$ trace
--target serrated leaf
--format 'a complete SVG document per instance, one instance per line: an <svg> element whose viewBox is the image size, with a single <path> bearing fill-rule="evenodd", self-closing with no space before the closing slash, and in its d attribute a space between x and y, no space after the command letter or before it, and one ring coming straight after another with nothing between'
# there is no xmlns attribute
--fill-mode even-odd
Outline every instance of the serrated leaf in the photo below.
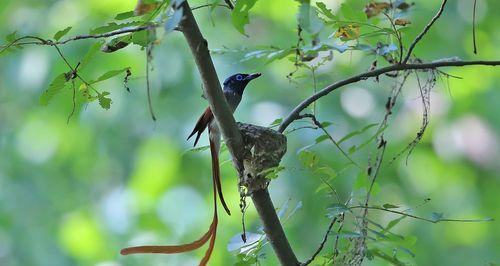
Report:
<svg viewBox="0 0 500 266"><path fill-rule="evenodd" d="M98 98L99 104L103 109L108 110L109 110L111 105L112 101L109 97L105 97L111 93L108 92L103 92L99 94Z"/></svg>
<svg viewBox="0 0 500 266"><path fill-rule="evenodd" d="M94 84L111 78L125 72L131 68L129 67L127 67L122 69L116 70L112 70L107 72L103 74L95 80L90 82L90 84Z"/></svg>
<svg viewBox="0 0 500 266"><path fill-rule="evenodd" d="M69 32L72 28L73 27L66 27L66 28L55 33L55 34L53 38L57 41L59 40Z"/></svg>
<svg viewBox="0 0 500 266"><path fill-rule="evenodd" d="M66 84L67 81L65 73L61 73L63 74L58 75L51 83L48 88L41 96L39 100L40 104L44 106L48 105L48 104L52 98L62 90Z"/></svg>
<svg viewBox="0 0 500 266"><path fill-rule="evenodd" d="M173 15L169 18L165 24L165 33L169 33L171 32L178 26L182 19L183 15L183 8L181 7L177 9L176 9Z"/></svg>
<svg viewBox="0 0 500 266"><path fill-rule="evenodd" d="M321 13L322 14L329 18L333 20L337 20L337 17L333 14L331 10L327 8L325 4L322 2L316 2L316 5Z"/></svg>
<svg viewBox="0 0 500 266"><path fill-rule="evenodd" d="M244 30L245 25L249 23L249 12L253 6L254 6L257 1L258 0L238 0L231 14L232 23L233 25L240 33L245 35L245 28Z"/></svg>

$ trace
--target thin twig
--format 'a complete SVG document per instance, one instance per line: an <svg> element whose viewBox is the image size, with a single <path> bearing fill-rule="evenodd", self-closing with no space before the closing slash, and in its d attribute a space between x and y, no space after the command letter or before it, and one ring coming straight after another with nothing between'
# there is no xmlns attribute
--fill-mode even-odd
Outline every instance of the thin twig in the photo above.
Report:
<svg viewBox="0 0 500 266"><path fill-rule="evenodd" d="M314 260L324 247L324 246L327 241L331 231L333 228L333 227L337 220L337 217L336 217L334 218L333 218L324 236L322 241L319 246L313 254L310 259L303 263L300 264L303 266L304 266L308 265Z"/></svg>
<svg viewBox="0 0 500 266"><path fill-rule="evenodd" d="M395 71L416 69L415 70L433 69L443 67L459 67L475 65L494 66L500 66L500 61L485 61L481 60L473 61L465 61L452 59L454 60L438 60L428 63L415 63L409 64L405 63L392 65L363 73L351 77L326 86L326 87L304 100L291 111L288 116L284 118L277 131L282 132L294 121L301 118L299 114L311 104L321 98L327 95L331 92L344 86L358 82L369 78L378 76Z"/></svg>
<svg viewBox="0 0 500 266"><path fill-rule="evenodd" d="M309 114L305 114L301 116L304 118L307 117L311 119L312 120L314 125L322 130L323 132L328 138L337 148L342 154L345 158L349 160L350 162L356 166L361 169L361 168L358 163L353 160L348 154L348 153L344 151L344 150L338 143L338 142L333 139L333 138L323 126L317 119L315 116L316 115Z"/></svg>
<svg viewBox="0 0 500 266"><path fill-rule="evenodd" d="M402 63L406 63L409 59L413 51L413 50L417 44L429 30L431 27L435 22L440 17L444 10L447 0L443 0L443 1L437 13L426 26L423 31L419 34L411 44L408 50L408 52L405 58L402 62Z"/></svg>
<svg viewBox="0 0 500 266"><path fill-rule="evenodd" d="M449 219L445 218L435 219L430 219L413 215L403 212L385 208L374 206L363 206L359 205L361 206L352 206L348 208L353 209L365 209L378 210L392 213L397 214L416 219L424 221L433 223L444 222L490 222L495 220L493 218L475 219Z"/></svg>

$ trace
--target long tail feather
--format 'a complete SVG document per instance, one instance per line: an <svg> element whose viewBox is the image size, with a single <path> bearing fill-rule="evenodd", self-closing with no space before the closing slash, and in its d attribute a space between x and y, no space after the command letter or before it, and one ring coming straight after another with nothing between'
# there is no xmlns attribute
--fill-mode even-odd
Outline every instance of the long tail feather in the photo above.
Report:
<svg viewBox="0 0 500 266"><path fill-rule="evenodd" d="M217 147L216 149L215 144L211 139L210 142L210 148L212 160L212 175L215 183L217 187L219 198L225 210L228 215L231 215L230 211L225 201L222 190L220 174L220 169L219 165L218 152Z"/></svg>

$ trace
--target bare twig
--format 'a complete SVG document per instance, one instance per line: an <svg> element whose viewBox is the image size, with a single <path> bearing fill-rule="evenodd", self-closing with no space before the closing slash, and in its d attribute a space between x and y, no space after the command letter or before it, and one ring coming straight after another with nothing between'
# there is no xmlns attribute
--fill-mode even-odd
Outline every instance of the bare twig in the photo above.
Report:
<svg viewBox="0 0 500 266"><path fill-rule="evenodd" d="M433 223L446 222L467 222L465 223L474 222L490 222L495 220L493 218L475 219L450 219L446 218L434 219L430 219L406 213L407 212L398 211L375 206L351 206L350 209L365 209L378 210L392 213L401 215L419 220L420 220Z"/></svg>
<svg viewBox="0 0 500 266"><path fill-rule="evenodd" d="M317 249L313 254L310 259L300 265L304 266L308 265L314 260L324 247L324 246L327 241L331 231L332 231L333 227L337 220L337 217L336 217L334 218L333 218L324 236L322 241Z"/></svg>
<svg viewBox="0 0 500 266"><path fill-rule="evenodd" d="M333 138L323 126L317 119L314 114L305 114L301 116L303 118L307 117L311 119L316 127L322 130L323 132L328 138L337 148L342 154L346 159L347 159L353 164L359 168L362 168L346 153L342 148L338 143L338 142L333 139Z"/></svg>
<svg viewBox="0 0 500 266"><path fill-rule="evenodd" d="M288 116L283 121L277 131L282 132L294 121L301 118L299 113L309 106L309 105L333 91L347 85L351 84L387 73L403 70L407 70L416 69L414 70L433 69L443 67L459 67L475 65L494 66L500 65L500 61L484 61L480 60L476 61L448 60L439 60L428 63L422 63L408 64L406 63L393 65L377 69L363 73L357 75L337 82L329 85L323 89L312 95L308 98L304 100L292 110Z"/></svg>
<svg viewBox="0 0 500 266"><path fill-rule="evenodd" d="M435 22L442 14L444 10L447 0L443 0L443 1L437 13L426 26L423 31L419 34L411 44L408 50L408 52L402 63L407 63L414 49L418 43L429 30Z"/></svg>

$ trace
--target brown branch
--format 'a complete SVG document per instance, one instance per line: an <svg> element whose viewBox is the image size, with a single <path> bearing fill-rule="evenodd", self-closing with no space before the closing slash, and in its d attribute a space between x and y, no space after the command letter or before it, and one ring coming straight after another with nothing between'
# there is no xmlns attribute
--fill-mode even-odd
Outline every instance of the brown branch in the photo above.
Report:
<svg viewBox="0 0 500 266"><path fill-rule="evenodd" d="M184 1L181 7L184 11L184 18L178 26L183 33L190 48L201 77L204 91L212 111L218 123L227 146L232 156L236 167L241 176L243 170L242 161L244 153L244 145L242 137L231 111L222 92L218 77L208 49L208 44L201 33L187 1ZM298 265L299 263L287 239L272 202L267 189L261 189L253 192L251 196L258 213L261 219L267 236L281 264L286 265Z"/></svg>
<svg viewBox="0 0 500 266"><path fill-rule="evenodd" d="M347 85L355 83L372 77L376 77L391 72L403 70L412 70L410 69L418 70L433 69L443 67L459 67L475 65L492 66L496 66L500 65L500 61L485 61L481 60L475 61L466 61L451 59L452 60L445 59L439 60L428 63L405 64L397 64L377 69L356 75L329 85L323 89L312 95L308 98L304 100L292 110L288 116L284 119L277 131L282 132L294 121L300 118L300 112L307 108L309 105L333 91Z"/></svg>
<svg viewBox="0 0 500 266"><path fill-rule="evenodd" d="M402 62L403 63L407 63L413 51L417 44L429 30L436 20L440 17L444 10L447 0L443 0L443 1L440 8L437 13L426 26L423 30L415 39L411 44L408 50L408 52L405 58Z"/></svg>

